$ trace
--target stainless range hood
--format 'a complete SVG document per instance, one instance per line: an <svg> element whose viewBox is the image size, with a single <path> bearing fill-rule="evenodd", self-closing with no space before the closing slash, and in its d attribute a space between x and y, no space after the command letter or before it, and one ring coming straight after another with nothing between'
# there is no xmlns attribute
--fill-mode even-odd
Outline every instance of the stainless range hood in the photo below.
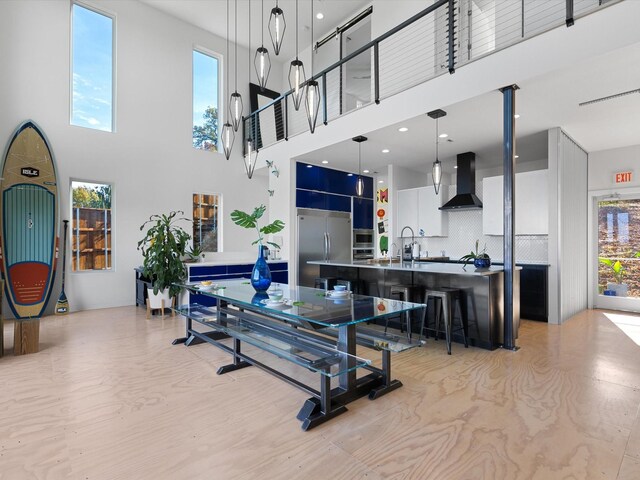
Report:
<svg viewBox="0 0 640 480"><path fill-rule="evenodd" d="M475 193L475 153L471 152L467 152L462 154L457 155L457 192L455 196L440 208L440 210L457 210L482 209L482 203Z"/></svg>

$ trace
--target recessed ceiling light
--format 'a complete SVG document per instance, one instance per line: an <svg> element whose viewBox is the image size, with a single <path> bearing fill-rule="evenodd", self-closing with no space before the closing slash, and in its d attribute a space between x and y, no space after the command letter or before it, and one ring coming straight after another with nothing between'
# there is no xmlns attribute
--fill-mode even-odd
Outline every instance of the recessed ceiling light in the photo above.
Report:
<svg viewBox="0 0 640 480"><path fill-rule="evenodd" d="M401 127L397 130L400 132L407 132L408 130L408 128L406 127Z"/></svg>
<svg viewBox="0 0 640 480"><path fill-rule="evenodd" d="M520 115L519 114L515 114L514 117L516 119L520 118Z"/></svg>
<svg viewBox="0 0 640 480"><path fill-rule="evenodd" d="M324 18L324 14L320 12L319 11L316 15L316 18L320 20L322 20Z"/></svg>
<svg viewBox="0 0 640 480"><path fill-rule="evenodd" d="M388 149L384 149L383 148L382 153L388 153L391 151Z"/></svg>
<svg viewBox="0 0 640 480"><path fill-rule="evenodd" d="M313 166L311 165L307 165L307 168L313 168Z"/></svg>
<svg viewBox="0 0 640 480"><path fill-rule="evenodd" d="M383 180L379 180L378 183L381 184L385 182Z"/></svg>
<svg viewBox="0 0 640 480"><path fill-rule="evenodd" d="M328 164L329 162L327 160L323 160L322 163L323 164Z"/></svg>
<svg viewBox="0 0 640 480"><path fill-rule="evenodd" d="M515 155L516 160L518 157L519 159L519 155Z"/></svg>
<svg viewBox="0 0 640 480"><path fill-rule="evenodd" d="M456 165L455 164L454 169L457 169L459 167Z"/></svg>
<svg viewBox="0 0 640 480"><path fill-rule="evenodd" d="M448 136L448 134L447 133L443 133L439 135L439 138L447 138Z"/></svg>
<svg viewBox="0 0 640 480"><path fill-rule="evenodd" d="M365 169L364 171L363 169L363 173L370 173L370 170Z"/></svg>
<svg viewBox="0 0 640 480"><path fill-rule="evenodd" d="M349 177L353 176L353 173L348 173L347 176L349 176Z"/></svg>

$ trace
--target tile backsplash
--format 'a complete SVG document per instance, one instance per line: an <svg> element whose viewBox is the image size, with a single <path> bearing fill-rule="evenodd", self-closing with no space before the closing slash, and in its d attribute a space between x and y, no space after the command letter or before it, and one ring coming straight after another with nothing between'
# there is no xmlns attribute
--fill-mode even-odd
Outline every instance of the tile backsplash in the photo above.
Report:
<svg viewBox="0 0 640 480"><path fill-rule="evenodd" d="M422 251L427 250L429 256L440 256L443 252L452 259L457 259L474 249L476 239L480 240L480 249L486 245L486 250L493 261L501 262L503 258L503 236L483 235L482 216L482 210L463 210L448 213L449 219L448 236L434 238L416 237ZM543 264L548 263L548 237L544 235L517 235L515 244L516 263Z"/></svg>

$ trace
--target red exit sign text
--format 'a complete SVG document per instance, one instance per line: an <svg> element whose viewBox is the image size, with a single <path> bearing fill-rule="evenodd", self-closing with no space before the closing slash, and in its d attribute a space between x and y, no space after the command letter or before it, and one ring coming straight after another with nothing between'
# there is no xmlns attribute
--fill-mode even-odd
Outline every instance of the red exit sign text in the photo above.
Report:
<svg viewBox="0 0 640 480"><path fill-rule="evenodd" d="M621 172L615 173L614 177L615 179L615 183L627 183L632 181L632 173L633 172L630 171L626 172Z"/></svg>

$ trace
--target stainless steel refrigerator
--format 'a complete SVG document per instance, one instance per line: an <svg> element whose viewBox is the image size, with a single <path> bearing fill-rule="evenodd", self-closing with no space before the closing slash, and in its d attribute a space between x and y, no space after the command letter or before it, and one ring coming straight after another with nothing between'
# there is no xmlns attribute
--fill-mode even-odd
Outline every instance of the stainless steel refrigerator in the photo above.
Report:
<svg viewBox="0 0 640 480"><path fill-rule="evenodd" d="M314 287L315 278L319 276L319 265L307 265L308 261L314 260L318 261L351 262L352 225L350 213L308 209L297 209L298 253L298 285Z"/></svg>

